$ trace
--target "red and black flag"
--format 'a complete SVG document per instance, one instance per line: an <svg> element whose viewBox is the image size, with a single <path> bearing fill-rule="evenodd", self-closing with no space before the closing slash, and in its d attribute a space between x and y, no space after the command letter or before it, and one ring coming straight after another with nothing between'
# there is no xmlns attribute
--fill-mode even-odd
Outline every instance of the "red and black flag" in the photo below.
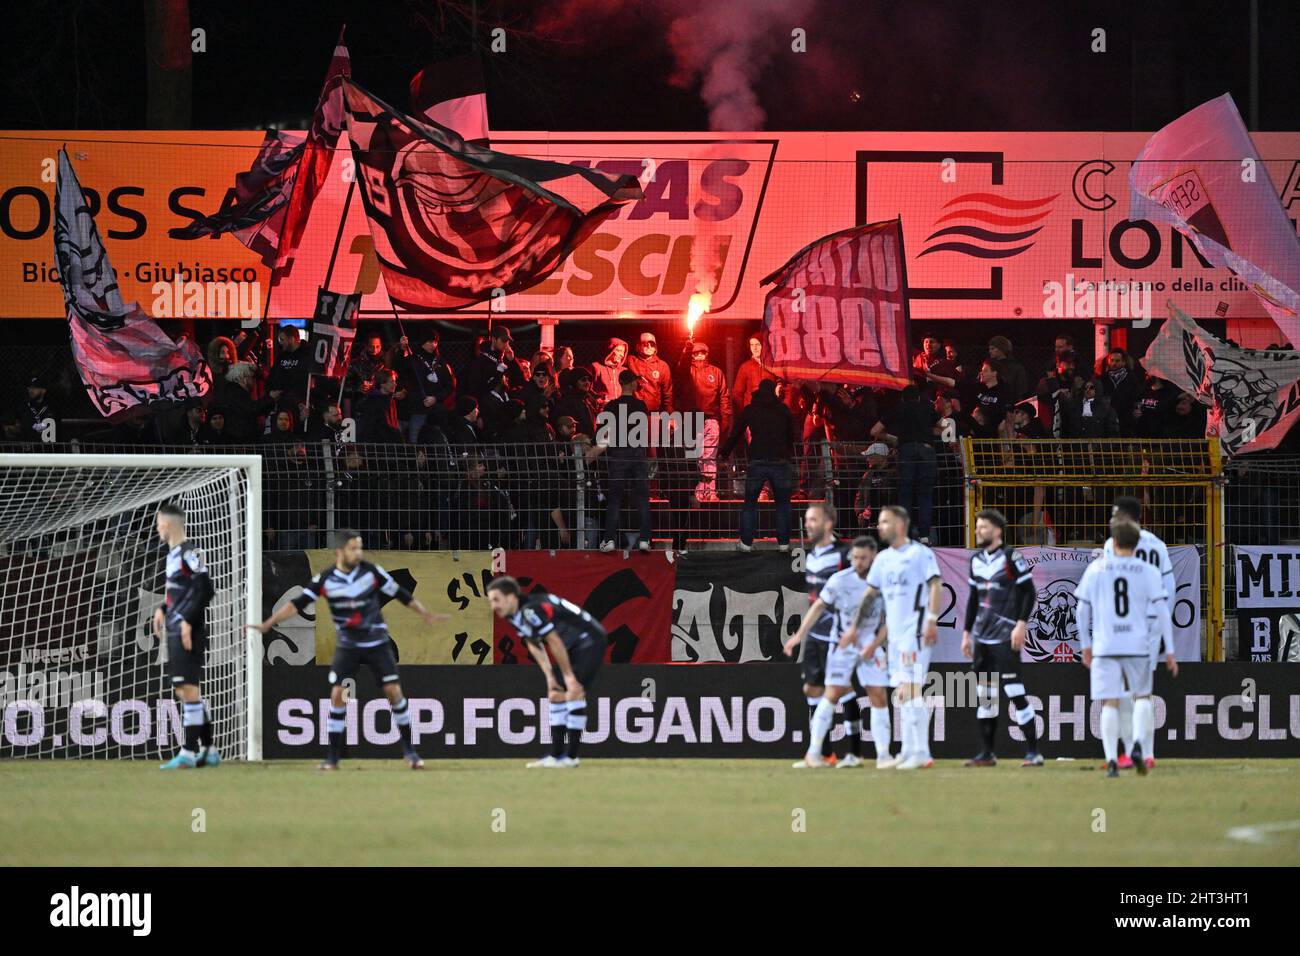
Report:
<svg viewBox="0 0 1300 956"><path fill-rule="evenodd" d="M231 233L243 244L258 255L267 267L275 264L287 205L292 192L297 165L303 153L305 142L301 133L267 130L253 165L248 171L238 174L228 204L215 214L197 218L187 226L168 230L171 239L188 240Z"/></svg>
<svg viewBox="0 0 1300 956"><path fill-rule="evenodd" d="M54 244L70 329L73 357L91 402L105 418L136 411L158 402L176 402L202 398L211 389L211 372L193 341L174 342L137 304L125 305L90 209L65 150L60 151L56 186Z"/></svg>
<svg viewBox="0 0 1300 956"><path fill-rule="evenodd" d="M508 294L523 291L547 277L602 223L626 201L642 198L637 179L560 163L514 156L475 146L449 127L407 116L348 80L344 85L350 139L368 220L385 286L393 303L408 309L454 309L490 299L496 289Z"/></svg>
<svg viewBox="0 0 1300 956"><path fill-rule="evenodd" d="M487 148L490 138L486 92L481 63L478 53L471 53L429 65L414 76L409 84L412 113L455 131L466 141Z"/></svg>
<svg viewBox="0 0 1300 956"><path fill-rule="evenodd" d="M312 204L324 186L334 159L340 135L345 123L342 83L350 74L350 57L341 31L329 65L324 86L313 115L312 125L308 132L288 203L272 281L273 285L291 271L294 257L306 228Z"/></svg>

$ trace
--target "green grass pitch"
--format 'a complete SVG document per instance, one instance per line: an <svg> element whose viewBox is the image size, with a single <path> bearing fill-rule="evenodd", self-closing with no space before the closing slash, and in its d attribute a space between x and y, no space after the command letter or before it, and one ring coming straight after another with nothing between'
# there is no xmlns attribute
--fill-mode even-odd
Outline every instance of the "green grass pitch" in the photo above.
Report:
<svg viewBox="0 0 1300 956"><path fill-rule="evenodd" d="M969 770L945 760L929 771L793 770L787 760L589 760L576 770L525 770L520 760L429 761L424 772L410 772L398 761L346 761L339 773L319 773L310 762L227 763L216 769L163 773L147 762L0 761L0 858L8 865L493 865L530 864L893 865L1296 865L1300 855L1300 760L1165 760L1144 780L1127 771L1120 780L1106 780L1094 761L1053 762L1040 769L1021 769L1014 760L989 770ZM1294 827L1248 832L1256 841L1228 837L1230 829L1289 822Z"/></svg>

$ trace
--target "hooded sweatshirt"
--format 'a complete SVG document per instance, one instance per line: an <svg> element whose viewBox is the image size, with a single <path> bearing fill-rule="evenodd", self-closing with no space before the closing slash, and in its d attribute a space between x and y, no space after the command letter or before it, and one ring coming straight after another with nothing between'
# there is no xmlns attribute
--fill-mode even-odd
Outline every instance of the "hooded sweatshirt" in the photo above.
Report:
<svg viewBox="0 0 1300 956"><path fill-rule="evenodd" d="M599 400L601 405L620 396L623 392L617 378L624 368L628 351L628 343L620 338L611 337L608 342L606 358L601 362L592 364L591 369L593 381L592 390ZM624 361L613 365L614 350L621 345L624 350Z"/></svg>

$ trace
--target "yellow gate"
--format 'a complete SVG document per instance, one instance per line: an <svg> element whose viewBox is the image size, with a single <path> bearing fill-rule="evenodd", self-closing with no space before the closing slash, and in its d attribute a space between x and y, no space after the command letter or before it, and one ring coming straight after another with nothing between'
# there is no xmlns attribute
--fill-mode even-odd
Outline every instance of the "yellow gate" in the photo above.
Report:
<svg viewBox="0 0 1300 956"><path fill-rule="evenodd" d="M1143 525L1170 545L1195 545L1201 561L1202 652L1205 660L1223 660L1224 519L1220 449L1217 440L1196 439L1014 440L965 438L963 444L966 496L967 547L974 547L974 515L983 508L997 508L1007 516L1007 541L1016 546L1100 547L1106 538L1111 505L1115 497L1131 493L1143 503Z"/></svg>

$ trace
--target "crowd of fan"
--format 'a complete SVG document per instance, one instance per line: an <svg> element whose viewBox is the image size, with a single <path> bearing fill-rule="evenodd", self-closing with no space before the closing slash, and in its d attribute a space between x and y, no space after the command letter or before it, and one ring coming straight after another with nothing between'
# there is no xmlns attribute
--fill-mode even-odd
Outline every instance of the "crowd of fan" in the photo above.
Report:
<svg viewBox="0 0 1300 956"><path fill-rule="evenodd" d="M1054 361L1034 382L1005 336L994 336L979 359L960 354L954 341L927 335L912 363L914 385L901 391L778 380L757 334L747 339L748 356L729 381L705 342L688 337L673 363L661 358L656 334L642 331L632 349L624 339L610 338L602 360L578 367L568 346L519 357L509 328L498 324L478 339L470 360L454 370L441 353L438 329L425 324L412 340L404 335L387 345L379 335L361 336L342 380L311 376L311 349L294 326L279 326L273 343L254 334L212 340L206 350L215 385L204 403L126 420L100 438L115 444L170 444L196 447L269 443L288 446L269 457L268 525L280 548L312 547L318 525L320 443L332 448L337 506L350 525L371 527L367 512L398 512L383 530L388 545L567 546L576 534L608 536L574 528L575 502L543 495L542 488L571 487L571 444L595 442L601 409L624 394L619 376L632 372L631 393L649 412L694 413L704 424L701 457L689 462L660 455L654 492L683 507L719 499L718 458L744 457L755 435L769 435L790 416L793 448L772 453L791 459L793 496L832 494L840 512L867 528L878 505L900 497L915 508L918 536L929 536L937 455L955 454L960 436L1013 438L1202 437L1204 411L1191 396L1142 371L1123 350L1112 350L1092 368L1081 366L1069 335L1056 338ZM60 415L48 382L37 376L0 419L3 440L31 442ZM835 447L835 488L816 487L808 463L823 440ZM411 473L401 474L371 446L414 445L417 454L392 457ZM500 446L530 442L529 468L514 467ZM603 462L591 486L593 506L604 507ZM459 524L426 516L440 510L477 516ZM489 528L516 527L516 538L507 542Z"/></svg>

